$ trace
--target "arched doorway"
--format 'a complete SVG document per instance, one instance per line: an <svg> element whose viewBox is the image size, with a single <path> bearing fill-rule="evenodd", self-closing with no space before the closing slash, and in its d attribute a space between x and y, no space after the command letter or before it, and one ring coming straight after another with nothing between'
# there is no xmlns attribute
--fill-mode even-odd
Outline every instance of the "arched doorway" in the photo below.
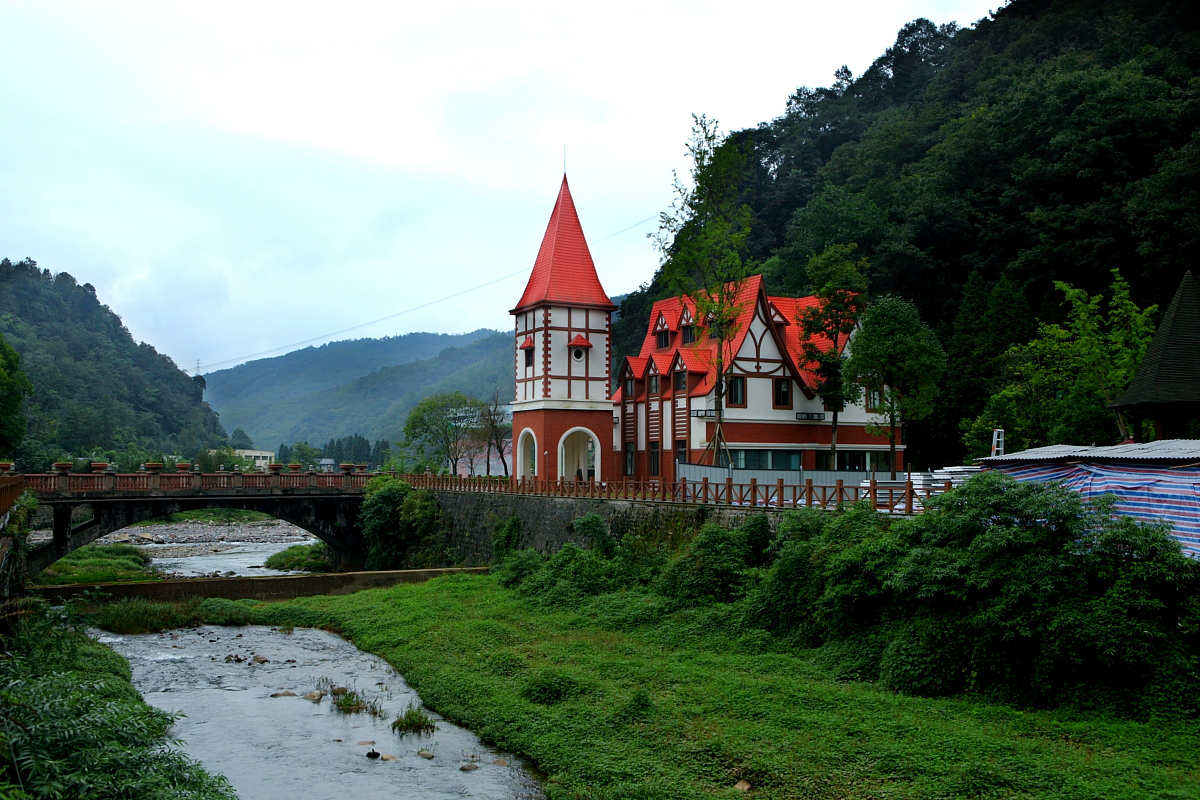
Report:
<svg viewBox="0 0 1200 800"><path fill-rule="evenodd" d="M559 478L569 480L595 480L597 471L597 458L599 451L599 438L590 430L582 427L570 429L561 439L559 445Z"/></svg>
<svg viewBox="0 0 1200 800"><path fill-rule="evenodd" d="M520 479L533 478L537 476L537 443L535 435L531 429L526 428L519 436L515 459L516 478Z"/></svg>

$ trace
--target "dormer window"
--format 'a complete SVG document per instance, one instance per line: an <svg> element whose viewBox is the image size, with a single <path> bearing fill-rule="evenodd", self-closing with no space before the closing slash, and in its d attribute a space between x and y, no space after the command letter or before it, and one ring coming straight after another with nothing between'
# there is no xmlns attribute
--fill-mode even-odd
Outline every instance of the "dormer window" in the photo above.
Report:
<svg viewBox="0 0 1200 800"><path fill-rule="evenodd" d="M653 375L648 377L648 392L652 395L657 395L659 392L659 376Z"/></svg>
<svg viewBox="0 0 1200 800"><path fill-rule="evenodd" d="M656 337L657 341L656 342L658 349L667 349L670 345L670 330L665 330L657 332Z"/></svg>
<svg viewBox="0 0 1200 800"><path fill-rule="evenodd" d="M682 344L690 344L696 341L695 329L693 325L686 325L682 327Z"/></svg>
<svg viewBox="0 0 1200 800"><path fill-rule="evenodd" d="M675 392L685 392L687 388L687 373L684 371L677 371L674 375L674 384L673 388Z"/></svg>
<svg viewBox="0 0 1200 800"><path fill-rule="evenodd" d="M630 377L625 380L624 391L625 399L633 399L635 392L635 383L634 378Z"/></svg>

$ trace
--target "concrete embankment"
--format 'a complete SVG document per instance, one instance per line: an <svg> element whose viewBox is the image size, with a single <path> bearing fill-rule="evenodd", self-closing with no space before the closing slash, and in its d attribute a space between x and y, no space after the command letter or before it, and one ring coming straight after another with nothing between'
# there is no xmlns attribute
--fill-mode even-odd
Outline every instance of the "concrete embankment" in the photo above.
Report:
<svg viewBox="0 0 1200 800"><path fill-rule="evenodd" d="M222 598L232 600L249 599L265 601L277 601L317 595L344 595L367 589L386 588L400 584L421 582L444 575L459 573L486 574L488 567L376 571L258 577L203 578L132 583L111 583L39 586L29 588L51 602L59 603L87 592L101 591L113 599L136 598L157 601L175 601L191 598Z"/></svg>

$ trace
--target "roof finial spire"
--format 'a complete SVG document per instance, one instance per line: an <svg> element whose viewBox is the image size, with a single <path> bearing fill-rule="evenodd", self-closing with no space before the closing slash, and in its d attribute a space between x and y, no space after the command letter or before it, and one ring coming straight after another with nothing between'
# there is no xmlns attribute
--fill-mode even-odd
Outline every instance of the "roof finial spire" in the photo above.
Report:
<svg viewBox="0 0 1200 800"><path fill-rule="evenodd" d="M566 146L564 143L563 150L563 165L564 177L566 174Z"/></svg>

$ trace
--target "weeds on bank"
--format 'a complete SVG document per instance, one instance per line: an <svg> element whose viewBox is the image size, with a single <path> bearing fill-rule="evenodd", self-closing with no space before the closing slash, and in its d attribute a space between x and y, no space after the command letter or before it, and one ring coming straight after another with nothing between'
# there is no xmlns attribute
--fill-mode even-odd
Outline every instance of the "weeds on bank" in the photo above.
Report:
<svg viewBox="0 0 1200 800"><path fill-rule="evenodd" d="M278 570L316 572L330 572L333 568L330 562L328 546L321 542L307 545L294 545L267 558L263 565L269 569Z"/></svg>
<svg viewBox="0 0 1200 800"><path fill-rule="evenodd" d="M402 736L411 733L419 736L432 735L437 729L436 723L415 703L410 703L405 712L391 723L391 729Z"/></svg>
<svg viewBox="0 0 1200 800"><path fill-rule="evenodd" d="M335 690L332 694L332 702L335 709L342 714L366 713L373 717L382 719L386 717L386 713L377 700L369 699L363 694L353 689L338 694Z"/></svg>
<svg viewBox="0 0 1200 800"><path fill-rule="evenodd" d="M36 584L44 585L117 582L150 581L162 580L162 575L150 567L151 556L142 549L131 544L112 544L108 545L88 545L73 551L39 573L35 579Z"/></svg>

